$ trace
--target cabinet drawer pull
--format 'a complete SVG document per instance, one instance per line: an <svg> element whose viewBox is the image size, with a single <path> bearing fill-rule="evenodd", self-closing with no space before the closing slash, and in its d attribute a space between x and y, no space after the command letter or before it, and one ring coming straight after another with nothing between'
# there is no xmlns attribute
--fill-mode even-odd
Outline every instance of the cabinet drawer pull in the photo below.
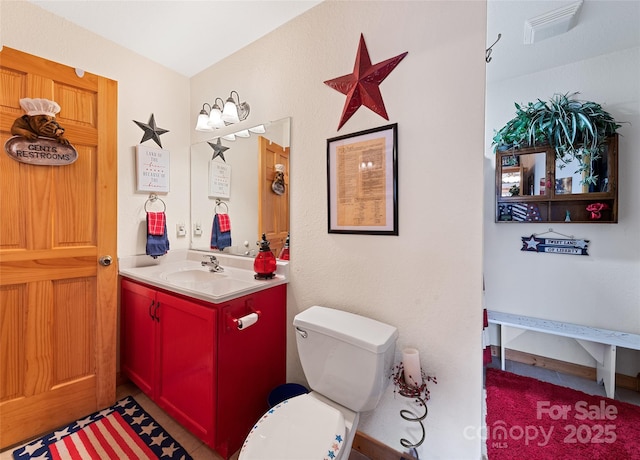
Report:
<svg viewBox="0 0 640 460"><path fill-rule="evenodd" d="M149 306L149 310L148 311L149 315L152 319L153 321L155 318L153 312L153 308L155 303L155 299L154 301L153 299Z"/></svg>

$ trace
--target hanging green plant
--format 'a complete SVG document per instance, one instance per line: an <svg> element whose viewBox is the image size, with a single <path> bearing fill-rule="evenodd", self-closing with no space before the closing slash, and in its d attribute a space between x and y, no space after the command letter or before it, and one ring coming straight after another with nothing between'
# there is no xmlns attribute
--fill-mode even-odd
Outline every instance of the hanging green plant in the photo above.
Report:
<svg viewBox="0 0 640 460"><path fill-rule="evenodd" d="M609 113L602 109L601 105L588 101L581 101L575 98L578 92L568 94L556 94L547 102L539 100L522 105L516 103L516 116L503 127L494 133L493 142L495 150L503 150L548 144L554 148L560 167L576 159L580 165L577 172L584 172L584 184L595 184L598 178L592 174L591 162L600 159L607 138L615 134L620 126Z"/></svg>

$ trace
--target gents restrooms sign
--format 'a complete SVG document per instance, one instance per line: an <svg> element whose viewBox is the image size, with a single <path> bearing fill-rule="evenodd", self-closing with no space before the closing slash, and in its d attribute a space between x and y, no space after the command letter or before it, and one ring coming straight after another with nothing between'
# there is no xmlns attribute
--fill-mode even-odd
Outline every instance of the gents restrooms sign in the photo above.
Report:
<svg viewBox="0 0 640 460"><path fill-rule="evenodd" d="M22 98L19 103L27 114L15 120L11 128L11 132L14 136L5 141L5 150L9 156L19 162L40 165L67 165L76 161L78 157L77 151L64 136L64 129L56 120L55 115L60 111L60 107L56 102L45 99L38 99Z"/></svg>

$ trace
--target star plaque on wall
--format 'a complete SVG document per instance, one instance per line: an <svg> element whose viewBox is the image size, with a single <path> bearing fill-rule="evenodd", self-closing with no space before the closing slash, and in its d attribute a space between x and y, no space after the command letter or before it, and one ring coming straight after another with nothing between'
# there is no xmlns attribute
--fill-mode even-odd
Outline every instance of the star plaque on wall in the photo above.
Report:
<svg viewBox="0 0 640 460"><path fill-rule="evenodd" d="M214 151L212 158L212 160L219 156L226 164L226 160L224 156L224 152L230 148L226 147L221 144L221 140L222 139L218 138L216 143L215 144L211 142L207 142L212 148Z"/></svg>
<svg viewBox="0 0 640 460"><path fill-rule="evenodd" d="M361 34L360 40L355 63L353 73L329 80L324 83L347 96L341 119L338 127L338 131L360 106L364 105L387 120L389 120L380 91L379 85L408 53L404 53L376 64L372 65L363 35Z"/></svg>
<svg viewBox="0 0 640 460"><path fill-rule="evenodd" d="M162 148L161 142L159 136L170 131L157 127L155 121L153 112L150 117L149 121L146 125L145 123L133 120L144 132L143 139L139 142L142 143L150 139L152 139L158 146Z"/></svg>

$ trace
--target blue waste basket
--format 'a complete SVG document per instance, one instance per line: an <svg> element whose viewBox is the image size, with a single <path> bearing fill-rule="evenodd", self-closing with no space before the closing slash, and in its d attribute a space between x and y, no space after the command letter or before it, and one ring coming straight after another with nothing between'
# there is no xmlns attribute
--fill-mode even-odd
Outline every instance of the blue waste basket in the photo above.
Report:
<svg viewBox="0 0 640 460"><path fill-rule="evenodd" d="M270 407L272 407L285 400L293 397L308 393L310 391L302 385L294 383L287 383L277 387L273 390L271 392L268 397L268 403Z"/></svg>

